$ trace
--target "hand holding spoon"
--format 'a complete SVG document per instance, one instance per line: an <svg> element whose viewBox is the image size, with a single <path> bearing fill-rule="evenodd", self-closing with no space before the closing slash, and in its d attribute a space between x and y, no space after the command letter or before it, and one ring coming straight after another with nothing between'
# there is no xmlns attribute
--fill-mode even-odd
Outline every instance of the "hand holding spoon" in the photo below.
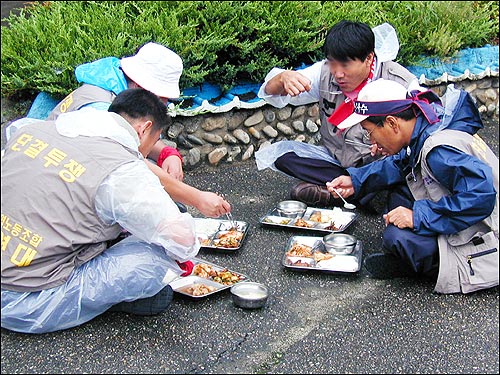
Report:
<svg viewBox="0 0 500 375"><path fill-rule="evenodd" d="M338 191L335 188L331 187L332 190L343 200L344 204L344 208L351 210L357 209L356 208L356 206L354 204L350 203L347 202L342 195L340 195Z"/></svg>

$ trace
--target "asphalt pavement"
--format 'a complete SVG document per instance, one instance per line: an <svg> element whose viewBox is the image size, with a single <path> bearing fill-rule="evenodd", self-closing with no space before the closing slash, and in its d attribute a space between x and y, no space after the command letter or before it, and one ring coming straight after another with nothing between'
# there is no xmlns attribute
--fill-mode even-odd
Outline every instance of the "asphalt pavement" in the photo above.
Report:
<svg viewBox="0 0 500 375"><path fill-rule="evenodd" d="M201 249L199 258L247 275L250 280L264 283L270 289L270 297L264 309L244 310L233 305L228 289L197 301L175 293L173 305L165 312L155 317L141 317L109 312L81 326L64 331L39 335L20 334L1 329L1 373L174 373L178 374L269 373L451 373L473 374L499 373L499 287L466 295L439 295L432 292L433 284L428 281L401 279L385 281L371 279L363 267L359 272L346 275L286 269L282 262L287 241L294 235L322 235L285 228L264 226L259 222L262 216L280 201L288 198L288 192L296 180L270 170L258 171L252 158L245 162L201 167L186 173L186 182L201 189L224 193L233 206L233 217L248 223L249 229L242 248L229 253L211 249ZM363 244L363 256L379 251L383 224L381 216L356 210L358 216L346 232L355 235ZM498 120L486 121L486 128L479 133L498 155ZM202 217L197 211L189 208L194 217Z"/></svg>

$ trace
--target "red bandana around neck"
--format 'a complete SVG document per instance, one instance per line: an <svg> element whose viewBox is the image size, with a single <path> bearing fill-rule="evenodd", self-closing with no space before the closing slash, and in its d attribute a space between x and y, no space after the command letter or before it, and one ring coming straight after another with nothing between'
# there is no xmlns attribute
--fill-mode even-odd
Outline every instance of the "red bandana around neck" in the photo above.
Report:
<svg viewBox="0 0 500 375"><path fill-rule="evenodd" d="M376 60L375 56L374 56L367 79L362 82L352 91L355 95L350 95L354 98L352 99L346 96L344 101L332 114L328 119L329 124L330 123L335 127L339 124L354 112L354 103L353 99L356 99L359 93L363 87L367 84L372 81L375 72Z"/></svg>

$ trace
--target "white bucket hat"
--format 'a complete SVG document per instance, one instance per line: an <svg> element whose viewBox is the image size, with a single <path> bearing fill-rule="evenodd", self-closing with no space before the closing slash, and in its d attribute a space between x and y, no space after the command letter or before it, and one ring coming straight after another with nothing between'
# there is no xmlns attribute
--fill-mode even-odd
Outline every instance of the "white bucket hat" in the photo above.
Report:
<svg viewBox="0 0 500 375"><path fill-rule="evenodd" d="M365 85L360 91L357 98L354 102L354 112L336 126L340 129L345 129L355 125L375 114L363 114L366 113L370 113L368 106L369 106L369 102L376 103L397 100L403 100L407 98L407 89L402 85L394 81L383 79L378 79ZM381 116L386 114L377 114Z"/></svg>
<svg viewBox="0 0 500 375"><path fill-rule="evenodd" d="M156 43L150 42L141 47L135 56L126 57L121 59L121 66L125 74L136 83L143 88L154 93L159 97L176 98L180 97L179 80L183 70L183 65L182 60L179 55L164 46Z"/></svg>

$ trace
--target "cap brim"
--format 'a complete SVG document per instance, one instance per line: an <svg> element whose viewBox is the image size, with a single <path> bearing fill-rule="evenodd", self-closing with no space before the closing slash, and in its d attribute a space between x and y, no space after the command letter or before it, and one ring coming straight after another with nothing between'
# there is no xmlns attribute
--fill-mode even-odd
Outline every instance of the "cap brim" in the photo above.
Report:
<svg viewBox="0 0 500 375"><path fill-rule="evenodd" d="M351 127L359 123L365 119L369 117L370 116L365 115L361 115L356 113L352 113L352 114L339 124L337 126L338 129L346 129Z"/></svg>

